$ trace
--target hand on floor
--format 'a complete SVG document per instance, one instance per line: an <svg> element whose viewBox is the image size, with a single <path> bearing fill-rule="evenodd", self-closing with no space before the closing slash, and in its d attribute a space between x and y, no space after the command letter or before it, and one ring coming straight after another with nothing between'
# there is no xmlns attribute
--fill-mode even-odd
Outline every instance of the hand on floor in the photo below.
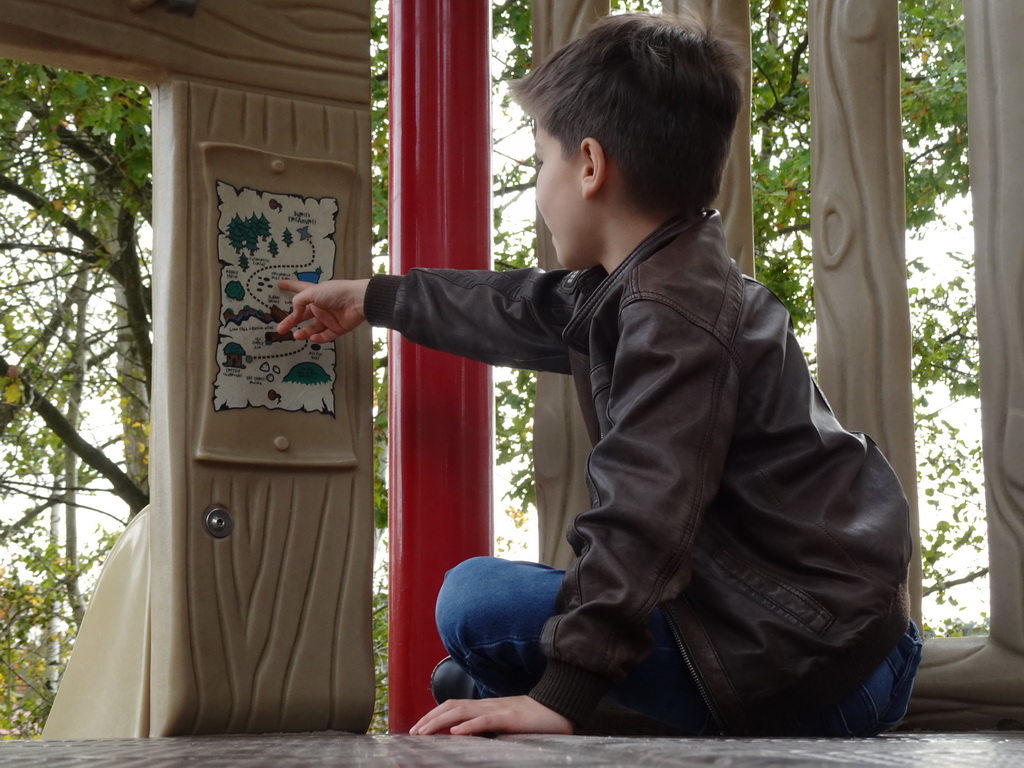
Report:
<svg viewBox="0 0 1024 768"><path fill-rule="evenodd" d="M449 700L436 707L419 720L410 730L411 735L426 735L448 731L454 735L475 735L491 733L536 733L572 735L573 727L571 721L527 696L467 700Z"/></svg>

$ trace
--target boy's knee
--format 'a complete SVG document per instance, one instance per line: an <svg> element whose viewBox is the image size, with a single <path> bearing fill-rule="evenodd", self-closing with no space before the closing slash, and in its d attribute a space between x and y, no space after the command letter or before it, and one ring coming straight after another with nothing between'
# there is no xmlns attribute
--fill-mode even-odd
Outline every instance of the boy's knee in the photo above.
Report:
<svg viewBox="0 0 1024 768"><path fill-rule="evenodd" d="M486 611L487 604L492 599L496 558L486 557L476 557L461 563L447 572L437 598L435 616L438 631L446 646L451 650L451 643L458 643L463 636L465 627L474 623L474 617L478 618L481 611Z"/></svg>
<svg viewBox="0 0 1024 768"><path fill-rule="evenodd" d="M463 561L446 572L445 577L445 582L452 580L476 580L480 575L489 573L501 567L503 561L498 558L489 556L478 556Z"/></svg>
<svg viewBox="0 0 1024 768"><path fill-rule="evenodd" d="M476 557L462 562L448 571L445 575L437 600L438 614L443 610L447 613L453 610L463 611L468 607L477 604L480 599L486 597L491 591L495 576L495 560L500 568L498 558L486 557Z"/></svg>
<svg viewBox="0 0 1024 768"><path fill-rule="evenodd" d="M537 643L545 623L555 611L556 596L565 572L535 563L519 562L490 557L479 557L465 561L448 572L438 596L435 612L438 632L450 655L465 660L481 649L511 642Z"/></svg>

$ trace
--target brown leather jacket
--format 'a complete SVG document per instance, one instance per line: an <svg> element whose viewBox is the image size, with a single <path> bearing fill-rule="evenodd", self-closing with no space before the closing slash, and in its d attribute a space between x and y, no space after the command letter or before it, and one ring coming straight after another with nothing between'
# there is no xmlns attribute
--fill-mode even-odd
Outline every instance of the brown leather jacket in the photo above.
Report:
<svg viewBox="0 0 1024 768"><path fill-rule="evenodd" d="M911 550L906 499L890 466L870 438L843 430L811 377L784 306L763 285L743 276L726 252L718 213L709 212L696 222L670 222L647 238L610 276L600 267L581 272L523 270L505 273L415 270L403 277L374 277L365 298L368 321L397 329L414 342L495 364L572 373L594 446L585 471L592 507L573 520L566 533L578 557L566 574L559 596L559 613L546 624L542 640L548 659L547 671L530 696L582 725L608 687L650 651L649 613L659 607L666 613L682 652L723 733L769 732L801 712L833 704L868 677L907 629L906 575Z"/></svg>

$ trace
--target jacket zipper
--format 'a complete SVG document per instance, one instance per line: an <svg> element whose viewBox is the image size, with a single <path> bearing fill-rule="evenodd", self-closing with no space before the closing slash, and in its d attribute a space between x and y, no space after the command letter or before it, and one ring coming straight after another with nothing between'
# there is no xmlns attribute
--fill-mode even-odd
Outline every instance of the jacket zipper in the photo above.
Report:
<svg viewBox="0 0 1024 768"><path fill-rule="evenodd" d="M719 735L724 735L726 730L722 719L713 703L705 683L699 674L680 631L667 611L663 613L683 659L684 663L719 731Z"/></svg>

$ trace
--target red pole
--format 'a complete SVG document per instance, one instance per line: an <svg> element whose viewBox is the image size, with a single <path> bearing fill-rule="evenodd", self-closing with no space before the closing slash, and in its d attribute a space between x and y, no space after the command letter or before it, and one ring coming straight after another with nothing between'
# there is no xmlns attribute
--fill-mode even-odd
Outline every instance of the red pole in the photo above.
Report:
<svg viewBox="0 0 1024 768"><path fill-rule="evenodd" d="M434 623L434 602L445 571L465 559L491 552L491 477L493 412L490 370L486 366L416 346L393 334L390 351L390 547L389 730L403 734L434 704L429 691L429 673L444 654ZM393 274L403 274L413 267L490 268L491 199L489 94L490 0L391 0L389 22L390 121L390 250Z"/></svg>

